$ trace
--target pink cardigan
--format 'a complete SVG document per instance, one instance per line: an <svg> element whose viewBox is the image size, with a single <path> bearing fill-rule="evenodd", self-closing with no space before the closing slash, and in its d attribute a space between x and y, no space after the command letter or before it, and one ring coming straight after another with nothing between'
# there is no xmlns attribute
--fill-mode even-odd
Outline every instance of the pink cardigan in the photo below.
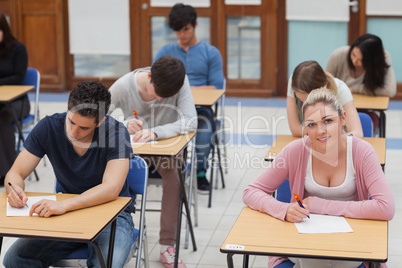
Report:
<svg viewBox="0 0 402 268"><path fill-rule="evenodd" d="M352 147L353 163L356 173L356 182L359 201L338 201L328 200L316 197L310 201L310 213L333 215L365 219L390 220L393 218L395 211L395 205L392 192L379 163L378 158L374 149L370 144L363 140L353 137ZM284 221L289 203L285 203L278 201L272 197L272 194L284 180L289 179L291 191L298 194L302 200L304 197L304 187L306 171L311 144L311 140L307 137L289 143L278 155L269 167L265 170L245 189L243 197L243 202L251 208L268 214ZM286 260L286 258L276 257L270 257L268 267L273 267ZM291 202L295 202L293 195Z"/></svg>

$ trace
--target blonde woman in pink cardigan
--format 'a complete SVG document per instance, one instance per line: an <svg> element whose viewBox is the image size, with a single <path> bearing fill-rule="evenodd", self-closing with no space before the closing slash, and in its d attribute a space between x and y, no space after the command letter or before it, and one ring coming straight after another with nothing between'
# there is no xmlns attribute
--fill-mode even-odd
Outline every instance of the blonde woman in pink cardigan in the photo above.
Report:
<svg viewBox="0 0 402 268"><path fill-rule="evenodd" d="M304 103L302 109L305 131L308 135L287 145L268 168L261 174L245 189L243 197L244 203L253 209L266 213L283 221L300 222L311 213L366 219L391 220L395 212L395 205L392 192L379 163L375 150L370 144L365 141L345 133L346 115L336 95L330 90L325 87L311 91ZM365 267L367 263L311 259L270 257L268 267L288 264L291 268L294 262L296 267ZM291 191L299 195L304 204L304 209L299 206L292 196L291 203L283 203L272 197L272 193L287 179L289 179ZM381 267L387 267L384 263Z"/></svg>

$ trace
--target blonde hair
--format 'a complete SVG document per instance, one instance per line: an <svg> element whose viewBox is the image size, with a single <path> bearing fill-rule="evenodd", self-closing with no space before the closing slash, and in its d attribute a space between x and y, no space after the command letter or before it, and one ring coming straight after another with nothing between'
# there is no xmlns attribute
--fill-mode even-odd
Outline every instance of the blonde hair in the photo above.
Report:
<svg viewBox="0 0 402 268"><path fill-rule="evenodd" d="M342 116L344 112L343 107L339 99L337 94L326 86L323 87L319 88L318 88L311 91L304 102L302 108L302 114L304 119L305 112L308 107L316 105L318 103L322 103L326 105L330 105L333 109L333 110L337 111L339 116Z"/></svg>

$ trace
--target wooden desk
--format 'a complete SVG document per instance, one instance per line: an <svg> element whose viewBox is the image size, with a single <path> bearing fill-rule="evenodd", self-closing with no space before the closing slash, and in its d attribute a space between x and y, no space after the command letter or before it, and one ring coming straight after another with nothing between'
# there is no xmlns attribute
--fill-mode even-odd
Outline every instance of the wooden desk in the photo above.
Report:
<svg viewBox="0 0 402 268"><path fill-rule="evenodd" d="M34 86L14 85L2 85L4 86L0 86L0 103L5 103L10 102L22 96L32 89L34 88Z"/></svg>
<svg viewBox="0 0 402 268"><path fill-rule="evenodd" d="M193 96L194 104L197 106L211 107L217 103L220 98L224 95L225 95L226 90L220 89L192 89L191 91Z"/></svg>
<svg viewBox="0 0 402 268"><path fill-rule="evenodd" d="M284 147L289 143L295 140L300 139L300 137L294 137L290 135L278 135L273 143L265 157L265 161L273 161L275 158ZM386 139L384 138L364 138L362 139L370 143L374 148L377 154L380 163L384 170L385 163L386 145Z"/></svg>
<svg viewBox="0 0 402 268"><path fill-rule="evenodd" d="M385 135L386 119L385 110L387 110L389 105L389 97L387 96L372 96L357 94L352 94L353 96L355 106L358 111L370 110L377 111L380 113L379 123L380 129L380 137L384 137L385 139Z"/></svg>
<svg viewBox="0 0 402 268"><path fill-rule="evenodd" d="M0 251L3 236L14 237L20 237L38 239L91 243L95 248L102 267L106 267L106 265L98 244L96 243L95 238L112 222L111 238L110 243L113 245L114 241L114 235L116 223L115 219L131 202L133 198L127 197L120 197L116 200L96 206L69 212L62 215L46 218L34 216L30 217L6 217L7 192L3 192L0 196ZM76 195L67 194L32 193L28 191L27 196L37 196L56 195L57 200L61 200L73 197ZM107 267L111 267L111 253L109 252ZM113 246L109 246L113 250Z"/></svg>
<svg viewBox="0 0 402 268"><path fill-rule="evenodd" d="M210 109L213 113L214 117L213 124L213 133L216 133L217 127L218 103L219 100L224 97L226 90L222 89L201 89L203 88L196 89L192 88L192 92L194 103L197 106L204 107ZM222 180L222 188L225 188L223 170L221 162L220 143L218 135L214 135L215 142L215 146L212 147L212 152L211 157L212 161L210 175L210 186L208 202L208 207L211 207L212 201L213 177L214 170L216 166L215 161L215 148L216 146L217 152L219 165L219 169ZM221 119L221 129L224 129L223 124L225 119ZM224 113L223 110L223 103L222 106L222 114ZM215 106L214 112L212 107ZM223 136L226 134L222 132ZM216 172L216 177L218 174Z"/></svg>
<svg viewBox="0 0 402 268"><path fill-rule="evenodd" d="M175 263L174 267L177 268L179 255L182 214L182 210L183 202L186 212L186 214L191 236L192 239L193 249L195 252L197 250L191 217L188 199L187 199L185 187L185 180L184 173L185 169L183 160L182 164L178 156L188 145L188 144L195 136L196 132L182 135L163 140L158 140L158 143L136 144L132 144L133 152L138 155L144 156L148 156L171 157L175 159L178 171L180 183L181 195L179 207L179 216L177 228L176 246L175 257ZM192 157L192 165L194 164L193 161L194 158ZM192 156L196 155L192 153Z"/></svg>
<svg viewBox="0 0 402 268"><path fill-rule="evenodd" d="M142 155L147 156L169 156L173 157L179 154L188 144L194 137L196 133L191 133L170 138L162 140L158 140L158 143L136 144L132 144L134 154Z"/></svg>
<svg viewBox="0 0 402 268"><path fill-rule="evenodd" d="M237 254L243 254L245 259L243 263L243 268L248 263L248 255L260 255L290 257L330 259L355 261L382 262L387 261L388 255L388 221L364 220L346 218L354 232L350 233L314 234L300 234L293 223L285 222L277 219L267 214L253 210L246 206L242 211L220 249L221 253L227 253L228 267L233 267L232 255ZM237 248L233 249L227 248L227 245L237 245L244 246L244 250Z"/></svg>

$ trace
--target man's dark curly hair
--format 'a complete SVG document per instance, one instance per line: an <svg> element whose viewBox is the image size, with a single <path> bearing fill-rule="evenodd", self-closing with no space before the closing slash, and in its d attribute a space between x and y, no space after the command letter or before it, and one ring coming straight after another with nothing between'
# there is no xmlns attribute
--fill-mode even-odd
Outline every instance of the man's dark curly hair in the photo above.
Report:
<svg viewBox="0 0 402 268"><path fill-rule="evenodd" d="M179 31L190 23L193 27L195 27L197 16L196 10L191 6L189 5L185 5L181 3L177 4L175 4L172 8L169 14L169 27L175 31Z"/></svg>
<svg viewBox="0 0 402 268"><path fill-rule="evenodd" d="M103 84L99 82L93 81L83 81L78 84L69 95L68 104L68 110L72 112L77 113L84 117L95 118L97 123L104 117L109 109L111 102L111 95L107 88Z"/></svg>

